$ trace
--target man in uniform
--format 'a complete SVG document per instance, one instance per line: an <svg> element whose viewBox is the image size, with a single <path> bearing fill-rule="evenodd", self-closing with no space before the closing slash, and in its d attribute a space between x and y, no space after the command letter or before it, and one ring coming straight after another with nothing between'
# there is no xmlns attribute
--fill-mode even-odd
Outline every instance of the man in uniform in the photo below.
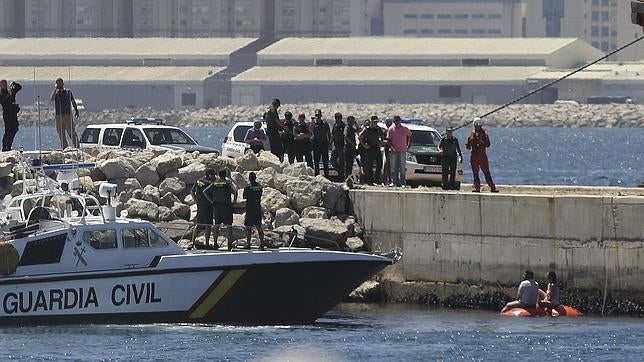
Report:
<svg viewBox="0 0 644 362"><path fill-rule="evenodd" d="M284 152L280 131L287 131L279 118L278 110L281 104L280 99L274 98L269 108L268 108L263 117L266 123L267 136L269 141L271 152L275 155L283 162Z"/></svg>
<svg viewBox="0 0 644 362"><path fill-rule="evenodd" d="M12 148L13 141L18 129L19 125L17 116L20 109L18 105L15 102L16 93L21 90L23 86L13 81L8 88L7 80L3 79L0 82L0 103L2 107L2 113L4 122L5 132L2 141L2 151L10 151Z"/></svg>
<svg viewBox="0 0 644 362"><path fill-rule="evenodd" d="M281 134L282 141L284 149L288 156L288 160L290 164L294 163L296 155L294 145L294 134L293 134L295 123L292 112L286 111L284 114L284 120L283 124L285 129Z"/></svg>
<svg viewBox="0 0 644 362"><path fill-rule="evenodd" d="M218 243L219 229L220 224L224 224L227 229L227 247L229 251L232 250L233 245L232 234L233 212L233 205L237 199L237 191L232 183L227 178L227 171L224 169L219 171L219 178L212 183L213 195L214 217L215 221L214 232L215 243ZM231 195L233 196L234 200L231 200Z"/></svg>
<svg viewBox="0 0 644 362"><path fill-rule="evenodd" d="M312 129L313 151L313 158L315 174L317 176L320 172L319 167L320 159L322 160L323 166L324 176L328 178L329 174L329 148L331 137L330 126L322 117L322 111L318 108L315 112L315 116L313 119Z"/></svg>
<svg viewBox="0 0 644 362"><path fill-rule="evenodd" d="M354 161L356 154L356 136L357 130L355 118L354 116L347 116L347 125L344 132L345 144L345 177L348 177L352 174Z"/></svg>
<svg viewBox="0 0 644 362"><path fill-rule="evenodd" d="M341 181L345 179L345 136L344 137L345 129L345 124L343 121L343 117L341 113L337 112L334 116L335 120L332 131L332 139L333 149L332 153L331 162L334 168L338 172L338 176Z"/></svg>
<svg viewBox="0 0 644 362"><path fill-rule="evenodd" d="M441 154L442 174L442 188L445 190L458 190L455 180L456 174L456 168L459 156L462 161L462 154L458 140L453 134L453 128L450 127L446 129L446 136L441 141L438 148Z"/></svg>
<svg viewBox="0 0 644 362"><path fill-rule="evenodd" d="M196 201L197 207L196 225L193 230L192 241L195 249L208 248L213 220L213 204L212 183L215 178L215 172L211 169L207 169L205 173L205 178L198 179L191 190L192 198ZM203 245L196 243L196 237L199 230L202 226L205 230L205 244ZM217 240L215 237L215 248L217 248Z"/></svg>
<svg viewBox="0 0 644 362"><path fill-rule="evenodd" d="M251 240L252 228L256 226L260 241L260 250L265 250L264 235L262 225L262 210L261 206L262 186L256 182L256 173L252 172L249 175L249 179L250 185L245 187L243 191L243 197L246 201L246 207L245 222L247 240L246 247L249 250L251 246Z"/></svg>
<svg viewBox="0 0 644 362"><path fill-rule="evenodd" d="M312 151L311 138L311 134L310 127L306 120L306 116L303 112L298 116L298 120L295 125L293 130L294 138L294 145L296 156L296 161L301 162L306 161L307 166L313 168Z"/></svg>
<svg viewBox="0 0 644 362"><path fill-rule="evenodd" d="M481 183L479 176L479 170L482 170L486 181L489 187L491 192L496 193L498 191L493 181L489 168L489 164L486 152L486 148L490 147L490 140L487 132L483 129L481 120L478 116L473 119L474 130L470 134L467 141L466 148L471 151L471 165L474 178L474 190L471 192L480 192Z"/></svg>
<svg viewBox="0 0 644 362"><path fill-rule="evenodd" d="M383 137L383 133L378 124L378 116L372 116L368 127L360 134L360 142L364 149L364 154L365 158L364 163L364 169L365 175L364 179L366 184L372 185L375 183L379 185L381 181L382 159L381 149ZM376 168L374 173L374 163Z"/></svg>

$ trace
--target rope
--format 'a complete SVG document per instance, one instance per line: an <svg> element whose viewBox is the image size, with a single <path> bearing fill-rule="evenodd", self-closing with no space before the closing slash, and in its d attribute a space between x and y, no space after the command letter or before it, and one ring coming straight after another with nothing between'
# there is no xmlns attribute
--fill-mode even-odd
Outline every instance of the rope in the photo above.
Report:
<svg viewBox="0 0 644 362"><path fill-rule="evenodd" d="M564 80L586 69L591 66L600 62L606 59L620 51L635 44L643 39L644 39L644 35L640 37L605 55L592 62L589 63L567 74L560 78L554 80L522 96L500 106L478 117L482 119L505 108L531 96ZM471 120L467 122L454 128L454 130L457 130L471 124Z"/></svg>

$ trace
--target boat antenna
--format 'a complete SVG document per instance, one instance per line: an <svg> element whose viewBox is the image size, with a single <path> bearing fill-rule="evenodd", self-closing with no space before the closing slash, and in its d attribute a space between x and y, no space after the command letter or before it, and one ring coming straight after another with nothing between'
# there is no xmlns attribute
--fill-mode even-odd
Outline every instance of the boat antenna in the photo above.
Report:
<svg viewBox="0 0 644 362"><path fill-rule="evenodd" d="M478 118L484 118L520 101L556 84L582 71L587 68L604 60L628 47L629 47L644 39L644 36L640 36L632 41L583 66L574 70L571 72L540 87L528 93L498 107L482 115L478 116ZM471 124L469 120L466 122L452 129L457 130Z"/></svg>

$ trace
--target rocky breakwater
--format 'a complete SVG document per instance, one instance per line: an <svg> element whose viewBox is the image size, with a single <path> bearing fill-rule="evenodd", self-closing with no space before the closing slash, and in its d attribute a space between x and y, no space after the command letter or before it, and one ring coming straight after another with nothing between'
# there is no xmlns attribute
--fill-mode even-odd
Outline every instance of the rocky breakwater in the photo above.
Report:
<svg viewBox="0 0 644 362"><path fill-rule="evenodd" d="M118 149L91 154L77 151L55 152L44 155L43 162L47 164L71 162L78 160L97 163L95 169L79 171L80 186L96 196L101 183L108 182L116 184L118 194L113 203L119 213L126 209L128 217L139 218L155 222L172 238L186 248L192 247L190 240L197 207L190 192L195 182L205 175L206 169L227 170L232 181L238 189L238 197L234 209L234 239L245 239L244 222L245 201L242 196L244 187L248 185L248 173L256 172L258 181L264 188L262 199L263 221L267 239L274 244L283 245L290 242L293 229L303 238L298 241L300 245L317 246L334 249L362 250L366 247L362 239L363 229L350 214L349 199L344 185L333 183L321 176L313 177L313 171L303 163L289 164L281 163L277 157L266 151L257 156L251 152L236 160L211 154L176 152L126 151ZM13 197L21 193L23 185L21 171L17 164L18 155L14 152L0 153L0 193L6 203ZM259 244L255 235L253 243ZM222 235L219 243L224 244Z"/></svg>

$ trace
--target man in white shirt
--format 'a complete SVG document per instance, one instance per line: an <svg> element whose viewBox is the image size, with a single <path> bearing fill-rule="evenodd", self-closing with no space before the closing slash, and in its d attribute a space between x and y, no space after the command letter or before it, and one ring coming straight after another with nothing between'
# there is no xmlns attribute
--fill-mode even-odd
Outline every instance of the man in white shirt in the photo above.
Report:
<svg viewBox="0 0 644 362"><path fill-rule="evenodd" d="M510 309L517 307L521 308L532 309L536 308L538 302L539 294L539 287L538 283L534 279L534 273L530 270L526 270L523 275L523 280L520 284L518 290L517 300L507 303L500 313L502 313Z"/></svg>

